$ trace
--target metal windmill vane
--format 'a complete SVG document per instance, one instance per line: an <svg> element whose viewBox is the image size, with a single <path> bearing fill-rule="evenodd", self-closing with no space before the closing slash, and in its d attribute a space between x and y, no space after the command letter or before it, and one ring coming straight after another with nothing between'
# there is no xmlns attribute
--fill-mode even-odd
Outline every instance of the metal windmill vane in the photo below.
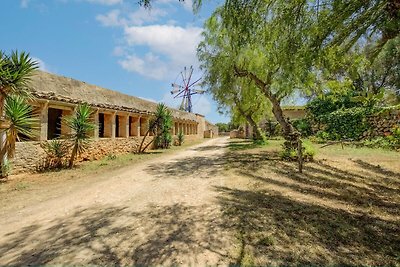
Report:
<svg viewBox="0 0 400 267"><path fill-rule="evenodd" d="M193 112L193 107L192 96L198 94L203 94L206 90L196 89L196 86L200 86L199 85L201 78L193 81L192 78L193 72L194 70L192 65L190 68L184 67L184 70L179 73L174 83L172 83L172 88L171 94L174 95L174 98L182 98L182 103L181 101L180 109L188 112Z"/></svg>

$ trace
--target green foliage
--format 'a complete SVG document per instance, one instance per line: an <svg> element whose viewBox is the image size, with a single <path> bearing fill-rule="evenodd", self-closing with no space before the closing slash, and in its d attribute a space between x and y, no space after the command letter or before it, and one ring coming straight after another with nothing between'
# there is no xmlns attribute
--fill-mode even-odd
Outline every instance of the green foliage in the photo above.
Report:
<svg viewBox="0 0 400 267"><path fill-rule="evenodd" d="M43 171L55 169L59 169L63 168L66 164L67 160L67 157L69 153L69 145L65 140L61 140L55 139L56 140L46 141L41 143L41 146L44 151L46 155L46 156L41 163L37 166L37 170L39 171Z"/></svg>
<svg viewBox="0 0 400 267"><path fill-rule="evenodd" d="M361 138L364 131L366 131L369 127L367 120L367 116L373 112L376 101L372 101L371 98L365 101L361 100L357 97L357 92L351 90L346 86L343 88L334 90L324 95L317 97L307 104L306 108L309 114L307 119L314 125L319 128L316 136L319 141L335 140L352 139L357 140ZM340 86L340 82L333 83Z"/></svg>
<svg viewBox="0 0 400 267"><path fill-rule="evenodd" d="M312 161L316 153L316 152L310 141L304 141L303 144L303 161ZM291 161L297 161L298 159L298 153L296 149L287 149L284 145L283 148L279 153L280 158L284 160Z"/></svg>
<svg viewBox="0 0 400 267"><path fill-rule="evenodd" d="M178 146L181 146L183 144L184 140L184 135L182 131L179 131L178 135L177 136L177 142Z"/></svg>
<svg viewBox="0 0 400 267"><path fill-rule="evenodd" d="M215 124L218 128L219 133L227 132L231 131L230 130L229 124L225 123L217 123Z"/></svg>
<svg viewBox="0 0 400 267"><path fill-rule="evenodd" d="M150 119L149 127L138 149L138 153L142 153L154 142L156 142L155 147L169 148L170 147L172 140L170 133L173 124L172 115L170 111L167 106L163 103L159 103L156 108L155 114L151 120ZM144 146L145 139L149 134L151 131L155 136L152 141L148 143Z"/></svg>
<svg viewBox="0 0 400 267"><path fill-rule="evenodd" d="M69 137L70 141L71 141L70 145L72 149L71 155L69 163L69 167L71 168L77 155L81 154L82 152L86 150L90 140L91 141L90 132L94 130L96 126L94 124L91 120L92 111L90 106L85 103L77 106L76 110L72 116L66 118L64 121L68 127L72 130L72 133Z"/></svg>
<svg viewBox="0 0 400 267"><path fill-rule="evenodd" d="M400 127L398 127L392 130L392 134L387 136L381 137L377 137L373 139L363 141L363 145L368 147L375 148L380 148L394 150L399 150L400 148Z"/></svg>
<svg viewBox="0 0 400 267"><path fill-rule="evenodd" d="M361 138L364 131L368 129L369 125L366 119L367 114L369 114L369 110L365 108L361 107L353 107L355 108L341 109L322 116L320 116L320 121L326 126L325 131L328 135L328 140L335 140L352 139L357 140Z"/></svg>
<svg viewBox="0 0 400 267"><path fill-rule="evenodd" d="M7 96L5 104L5 121L3 121L3 127L2 131L6 136L6 141L0 152L0 157L4 157L5 154L10 158L14 157L15 149L15 144L17 140L33 138L36 134L37 127L38 123L38 119L34 117L33 110L31 106L26 103L25 99L20 96Z"/></svg>
<svg viewBox="0 0 400 267"><path fill-rule="evenodd" d="M15 95L24 96L30 95L29 87L29 83L33 74L34 70L38 69L38 63L30 58L29 54L24 52L12 51L10 55L5 54L4 52L0 51L0 94L3 98L11 94Z"/></svg>
<svg viewBox="0 0 400 267"><path fill-rule="evenodd" d="M301 136L306 137L312 135L312 127L310 122L309 119L304 118L302 119L297 119L292 121L293 126L301 133Z"/></svg>
<svg viewBox="0 0 400 267"><path fill-rule="evenodd" d="M173 120L171 111L168 109L162 109L164 110L160 113L161 117L161 118L155 132L156 136L155 137L155 147L165 149L170 148L172 141L172 137L171 132L173 125Z"/></svg>
<svg viewBox="0 0 400 267"><path fill-rule="evenodd" d="M115 154L111 153L108 154L106 159L112 161L112 160L116 160L117 158L117 156Z"/></svg>

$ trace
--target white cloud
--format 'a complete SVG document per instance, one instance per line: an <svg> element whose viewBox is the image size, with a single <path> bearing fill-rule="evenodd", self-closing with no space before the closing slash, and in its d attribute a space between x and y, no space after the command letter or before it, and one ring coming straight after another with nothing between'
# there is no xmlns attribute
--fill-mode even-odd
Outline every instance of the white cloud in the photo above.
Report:
<svg viewBox="0 0 400 267"><path fill-rule="evenodd" d="M85 0L91 3L106 5L112 5L119 4L123 2L123 0Z"/></svg>
<svg viewBox="0 0 400 267"><path fill-rule="evenodd" d="M139 57L134 54L126 56L124 59L119 61L119 63L124 69L128 71L137 73L143 76L151 78L157 80L161 80L166 77L169 72L169 68L167 64L161 60L155 55L151 53L147 53L144 57Z"/></svg>
<svg viewBox="0 0 400 267"><path fill-rule="evenodd" d="M142 25L146 23L155 22L159 20L161 18L167 15L166 11L159 8L154 7L148 10L147 10L143 8L140 8L134 12L130 13L128 16L129 25Z"/></svg>
<svg viewBox="0 0 400 267"><path fill-rule="evenodd" d="M118 46L117 45L114 49L112 54L115 56L120 57L125 55L126 53L125 49L123 48L125 47Z"/></svg>
<svg viewBox="0 0 400 267"><path fill-rule="evenodd" d="M133 46L144 46L154 53L159 54L168 59L169 68L175 68L175 71L180 70L184 66L197 65L196 48L201 39L201 35L202 29L198 27L184 27L169 25L152 25L143 27L135 26L125 28L125 38L128 45Z"/></svg>
<svg viewBox="0 0 400 267"><path fill-rule="evenodd" d="M21 0L20 3L21 8L28 8L30 0Z"/></svg>
<svg viewBox="0 0 400 267"><path fill-rule="evenodd" d="M43 71L50 72L48 67L46 63L42 60L41 59L36 57L32 57L32 60L37 62L39 66L39 69Z"/></svg>
<svg viewBox="0 0 400 267"><path fill-rule="evenodd" d="M116 9L114 10L112 10L108 13L104 15L100 15L102 14L96 16L96 20L97 20L104 26L110 27L115 26L122 26L126 24L126 20L120 18L120 10Z"/></svg>
<svg viewBox="0 0 400 267"><path fill-rule="evenodd" d="M144 76L159 80L170 80L178 74L184 66L197 65L196 48L201 39L201 33L202 29L197 27L182 27L170 25L151 25L149 26L134 26L125 28L125 37L126 41L129 46L143 46L148 48L152 52L150 57L148 53L145 57L140 57L136 55L131 55L120 61L121 66L125 69L129 71L138 73Z"/></svg>
<svg viewBox="0 0 400 267"><path fill-rule="evenodd" d="M121 10L117 9L112 10L105 14L100 14L96 16L96 20L98 20L102 25L107 27L120 26L140 26L147 23L153 23L157 21L161 18L167 15L167 12L161 9L157 8L153 8L149 10L144 8L140 8L133 12L126 14L122 14Z"/></svg>

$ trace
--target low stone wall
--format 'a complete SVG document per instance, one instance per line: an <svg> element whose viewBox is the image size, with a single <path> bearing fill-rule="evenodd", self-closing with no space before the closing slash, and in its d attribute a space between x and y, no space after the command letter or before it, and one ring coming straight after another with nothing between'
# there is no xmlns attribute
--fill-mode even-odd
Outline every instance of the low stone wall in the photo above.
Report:
<svg viewBox="0 0 400 267"><path fill-rule="evenodd" d="M144 137L133 137L129 138L103 139L96 140L91 142L87 150L78 157L77 161L87 161L98 160L110 155L117 155L136 151L141 142ZM12 174L15 174L23 172L31 172L36 171L38 165L45 159L46 155L44 151L40 146L41 142L35 141L28 142L18 142L16 145L15 159L11 160ZM153 137L147 137L145 143L146 144L151 141Z"/></svg>
<svg viewBox="0 0 400 267"><path fill-rule="evenodd" d="M112 139L108 138L95 140L91 142L87 150L78 157L77 162L98 160L108 156L109 155L117 155L124 154L136 151L143 139L143 137L132 137L128 138L118 138ZM16 143L16 149L15 158L11 162L11 173L16 174L24 172L32 172L36 171L38 166L46 157L44 150L40 146L41 142L37 141L30 141L28 142L20 142ZM186 135L184 141L187 142L192 142L201 139L200 135ZM153 139L153 137L147 137L145 141L145 145ZM150 150L154 146L150 145ZM175 140L176 136L172 138Z"/></svg>
<svg viewBox="0 0 400 267"><path fill-rule="evenodd" d="M368 121L370 125L371 126L369 130L365 131L363 134L363 138L367 139L382 136L387 136L392 134L393 133L393 129L400 127L400 110L388 110L375 115L368 117Z"/></svg>

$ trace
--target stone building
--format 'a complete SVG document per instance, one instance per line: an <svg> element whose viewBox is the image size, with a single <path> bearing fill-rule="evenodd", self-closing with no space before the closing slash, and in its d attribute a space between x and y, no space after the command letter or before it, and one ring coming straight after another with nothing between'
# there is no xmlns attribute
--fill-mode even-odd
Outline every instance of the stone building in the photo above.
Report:
<svg viewBox="0 0 400 267"><path fill-rule="evenodd" d="M156 108L157 104L143 99L127 95L72 79L38 71L32 80L31 86L34 98L31 103L39 117L40 121L37 137L33 140L17 143L15 158L12 162L13 168L16 172L35 169L44 155L44 151L40 147L41 142L67 136L71 131L63 122L63 117L71 115L78 104L84 102L89 104L93 109L93 122L98 126L91 134L94 140L91 144L87 152L80 156L80 160L87 160L98 159L110 154L128 153L135 150L147 131L149 121ZM202 115L189 113L171 108L174 122L172 132L173 137L180 132L184 133L186 141L204 138L212 124L208 123ZM147 143L153 137L148 137Z"/></svg>

